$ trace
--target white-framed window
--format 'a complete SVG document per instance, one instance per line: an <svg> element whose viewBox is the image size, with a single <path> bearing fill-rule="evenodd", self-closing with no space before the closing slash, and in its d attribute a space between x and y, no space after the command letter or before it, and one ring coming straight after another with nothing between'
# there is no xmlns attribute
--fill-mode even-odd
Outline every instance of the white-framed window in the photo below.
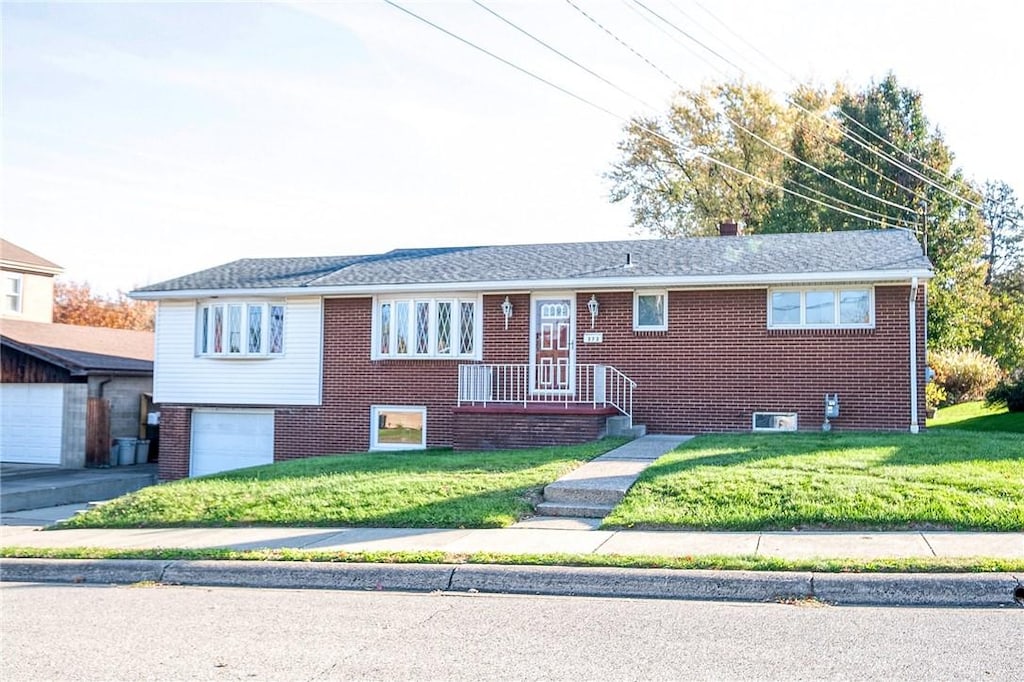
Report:
<svg viewBox="0 0 1024 682"><path fill-rule="evenodd" d="M370 432L370 450L393 450L426 449L426 406L416 406L373 405L371 409Z"/></svg>
<svg viewBox="0 0 1024 682"><path fill-rule="evenodd" d="M22 311L23 289L23 279L21 274L17 273L4 273L4 311L7 313L13 313L20 314Z"/></svg>
<svg viewBox="0 0 1024 682"><path fill-rule="evenodd" d="M634 292L633 309L633 330L638 331L665 331L668 327L667 303L668 299L667 290L639 290Z"/></svg>
<svg viewBox="0 0 1024 682"><path fill-rule="evenodd" d="M874 303L873 288L865 286L848 286L850 287L778 288L768 290L768 328L870 328L874 326Z"/></svg>
<svg viewBox="0 0 1024 682"><path fill-rule="evenodd" d="M284 353L285 306L283 302L218 301L202 303L197 309L196 343L196 355L223 358L244 358L280 356Z"/></svg>
<svg viewBox="0 0 1024 682"><path fill-rule="evenodd" d="M469 359L481 359L481 302L479 296L451 296L379 297L374 300L374 307L371 355L373 359L397 358L402 359L448 358Z"/></svg>

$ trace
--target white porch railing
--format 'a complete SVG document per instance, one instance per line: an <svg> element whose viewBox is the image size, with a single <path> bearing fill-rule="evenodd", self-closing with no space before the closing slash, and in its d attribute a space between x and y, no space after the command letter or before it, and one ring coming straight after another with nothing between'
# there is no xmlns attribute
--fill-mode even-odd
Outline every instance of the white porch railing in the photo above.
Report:
<svg viewBox="0 0 1024 682"><path fill-rule="evenodd" d="M571 405L590 404L596 408L610 406L629 418L632 427L633 397L635 383L619 370L609 365L591 364L576 364L572 385L564 389L552 385L551 366L535 366L531 381L531 366L527 364L472 364L459 366L458 405L486 405L492 403L509 403L527 406L538 403Z"/></svg>

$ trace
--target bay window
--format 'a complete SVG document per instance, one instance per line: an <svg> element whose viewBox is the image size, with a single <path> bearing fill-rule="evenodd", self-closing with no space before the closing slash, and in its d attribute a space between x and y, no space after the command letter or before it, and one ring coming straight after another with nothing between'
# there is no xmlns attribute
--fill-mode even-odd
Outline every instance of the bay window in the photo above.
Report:
<svg viewBox="0 0 1024 682"><path fill-rule="evenodd" d="M234 302L203 303L199 306L196 330L197 355L226 358L264 357L283 354L284 303L256 302Z"/></svg>

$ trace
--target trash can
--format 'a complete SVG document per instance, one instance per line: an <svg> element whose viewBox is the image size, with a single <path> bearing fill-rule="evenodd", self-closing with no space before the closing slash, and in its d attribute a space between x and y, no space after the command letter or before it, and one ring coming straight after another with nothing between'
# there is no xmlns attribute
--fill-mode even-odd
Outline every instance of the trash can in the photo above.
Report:
<svg viewBox="0 0 1024 682"><path fill-rule="evenodd" d="M118 463L122 466L131 465L135 463L136 438L117 438L116 441L118 445Z"/></svg>
<svg viewBox="0 0 1024 682"><path fill-rule="evenodd" d="M107 466L113 467L118 465L119 451L119 446L116 442L111 444L109 459Z"/></svg>
<svg viewBox="0 0 1024 682"><path fill-rule="evenodd" d="M135 450L135 464L146 464L148 461L150 441L146 439L140 439L136 441Z"/></svg>

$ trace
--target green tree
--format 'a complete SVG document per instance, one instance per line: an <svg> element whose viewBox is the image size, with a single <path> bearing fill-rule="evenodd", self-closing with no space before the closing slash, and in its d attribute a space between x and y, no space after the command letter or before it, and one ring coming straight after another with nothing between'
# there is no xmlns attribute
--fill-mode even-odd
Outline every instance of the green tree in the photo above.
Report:
<svg viewBox="0 0 1024 682"><path fill-rule="evenodd" d="M668 237L713 234L719 222L731 218L745 221L748 231L757 231L778 199L780 190L708 160L707 155L770 183L780 184L784 170L783 157L762 140L783 148L789 147L792 128L792 111L776 101L766 89L739 81L679 92L666 117L636 117L626 126L624 139L619 143L620 158L606 176L612 181L611 201L631 200L634 227Z"/></svg>
<svg viewBox="0 0 1024 682"><path fill-rule="evenodd" d="M1024 266L1024 208L1018 200L1014 191L1007 183L999 181L990 181L985 184L982 208L982 215L987 228L988 249L985 257L989 266L986 279L986 284L992 285L994 281L1004 277L1010 279L1003 285L1018 286L1024 283L1024 279L1019 275Z"/></svg>

